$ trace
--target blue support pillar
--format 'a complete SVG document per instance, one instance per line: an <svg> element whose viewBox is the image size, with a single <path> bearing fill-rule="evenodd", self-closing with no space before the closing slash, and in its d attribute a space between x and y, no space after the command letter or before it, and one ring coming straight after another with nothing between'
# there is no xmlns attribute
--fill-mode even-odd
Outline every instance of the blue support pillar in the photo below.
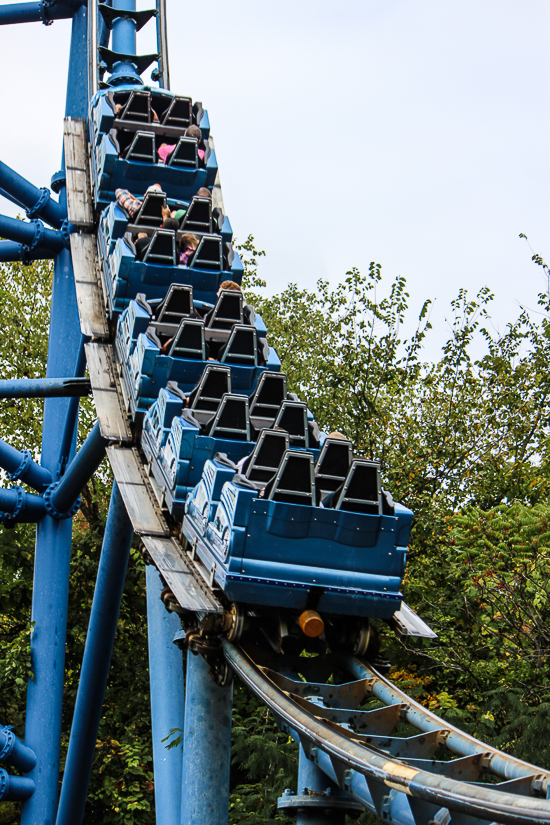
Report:
<svg viewBox="0 0 550 825"><path fill-rule="evenodd" d="M136 0L113 0L112 7L121 12L121 16L114 19L112 27L112 36L111 43L113 55L120 56L120 61L113 62L112 74L108 81L111 86L123 83L142 83L141 79L135 63L126 58L136 55L136 21L129 15L124 15L124 12L136 12Z"/></svg>
<svg viewBox="0 0 550 825"><path fill-rule="evenodd" d="M301 745L299 749L298 790L299 797L311 796L312 808L298 808L296 821L297 825L345 825L345 810L335 810L321 807L322 801L318 794L342 796L340 789L312 762L308 759Z"/></svg>
<svg viewBox="0 0 550 825"><path fill-rule="evenodd" d="M101 435L98 421L96 422L79 451L69 466L56 488L51 491L50 502L54 512L64 513L68 511L87 482L98 468L105 455L105 449L107 442Z"/></svg>
<svg viewBox="0 0 550 825"><path fill-rule="evenodd" d="M69 461L70 454L73 441L78 424L79 402L79 396L73 395L68 408L63 435L60 448L60 454L58 464L58 475L62 476ZM86 337L82 337L75 370L75 375L80 377L74 380L85 380L79 376L84 376L86 368L85 346Z"/></svg>
<svg viewBox="0 0 550 825"><path fill-rule="evenodd" d="M61 825L78 825L82 822L105 692L133 534L133 529L116 483L114 481L91 612L74 713L56 824Z"/></svg>
<svg viewBox="0 0 550 825"><path fill-rule="evenodd" d="M182 653L173 643L174 634L182 628L177 615L166 610L160 598L162 583L155 566L148 565L146 569L149 664L155 794L156 825L180 825L182 768L182 748L178 747L167 750L165 739L172 729L184 729L184 686Z"/></svg>
<svg viewBox="0 0 550 825"><path fill-rule="evenodd" d="M66 7L71 4L70 0L64 5L57 3L47 7L43 0L38 2L28 2L11 4L0 7L0 25L33 22L42 22L46 25L54 20L72 17L74 9Z"/></svg>
<svg viewBox="0 0 550 825"><path fill-rule="evenodd" d="M209 674L209 666L202 656L188 653L187 660L184 743L181 825L228 825L228 811L231 745L232 685L228 687L218 687Z"/></svg>
<svg viewBox="0 0 550 825"><path fill-rule="evenodd" d="M136 23L128 17L120 17L115 19L112 29L112 42L113 52L136 55ZM132 12L136 10L136 4L135 0L114 0L113 7L122 12L127 11Z"/></svg>
<svg viewBox="0 0 550 825"><path fill-rule="evenodd" d="M31 637L31 659L34 677L28 685L25 742L35 751L38 763L30 775L36 786L35 794L22 805L21 825L54 825L57 810L65 650L69 584L72 519L57 521L47 515L37 526L33 590L32 619L34 627ZM81 334L70 250L64 249L55 257L49 338L47 378L74 377L76 357L81 343ZM75 117L87 117L87 8L83 5L73 15L66 108L66 114ZM52 474L56 475L65 423L70 403L68 398L47 398L44 405L42 449L42 463ZM58 204L50 198L47 189L39 211L40 217L58 227L66 216L66 189L61 185ZM27 204L29 199L20 186L16 191L1 177L8 167L0 163L0 185ZM75 449L76 433L71 451Z"/></svg>

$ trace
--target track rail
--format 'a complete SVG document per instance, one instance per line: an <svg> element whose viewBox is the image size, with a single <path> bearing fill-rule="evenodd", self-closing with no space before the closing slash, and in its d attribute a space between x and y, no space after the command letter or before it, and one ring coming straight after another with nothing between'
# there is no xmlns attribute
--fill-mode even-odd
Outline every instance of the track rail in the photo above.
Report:
<svg viewBox="0 0 550 825"><path fill-rule="evenodd" d="M550 774L488 746L449 725L408 697L372 668L358 660L339 660L340 664L357 676L359 681L339 685L304 682L297 673L292 680L278 672L257 664L250 655L226 640L222 640L225 656L232 669L255 694L270 708L279 724L301 743L309 757L334 781L368 809L390 821L410 821L418 825L435 820L442 823L450 817L454 823L472 822L472 818L492 822L519 824L550 822L550 802L546 798ZM394 722L406 721L425 734L405 737L388 736L388 723L393 728L390 710L394 712ZM356 710L350 706L341 707L341 701L361 702L364 698L377 698L386 704L386 712ZM433 758L436 750L442 747L460 758L439 761ZM494 784L473 781L486 773L505 781Z"/></svg>

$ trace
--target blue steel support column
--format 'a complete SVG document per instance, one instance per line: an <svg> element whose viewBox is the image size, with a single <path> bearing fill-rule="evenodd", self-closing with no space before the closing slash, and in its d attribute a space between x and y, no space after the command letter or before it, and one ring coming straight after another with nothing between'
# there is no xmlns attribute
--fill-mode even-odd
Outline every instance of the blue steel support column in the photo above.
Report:
<svg viewBox="0 0 550 825"><path fill-rule="evenodd" d="M339 788L312 762L308 759L301 745L299 745L298 795L306 796L313 791L312 801L318 802L317 794L325 793L330 788L329 794L341 795ZM330 810L326 811L322 808L316 807L298 810L296 821L297 825L345 825L345 812Z"/></svg>
<svg viewBox="0 0 550 825"><path fill-rule="evenodd" d="M209 666L202 656L188 653L187 659L184 746L182 788L182 825L227 825L228 817L231 741L232 686L219 688L208 673Z"/></svg>
<svg viewBox="0 0 550 825"><path fill-rule="evenodd" d="M34 678L28 685L25 741L36 752L38 763L31 775L36 784L35 794L22 805L22 825L53 825L57 808L65 648L68 601L72 520L57 521L47 516L37 525L33 591L31 653ZM81 337L70 252L64 249L55 260L47 377L70 376L74 372L75 356ZM43 424L42 463L55 478L64 426L70 398L49 398L45 400Z"/></svg>
<svg viewBox="0 0 550 825"><path fill-rule="evenodd" d="M116 18L113 24L112 33L112 47L114 52L136 55L136 26L135 22L128 18ZM114 0L112 7L122 11L136 11L136 4L135 0Z"/></svg>
<svg viewBox="0 0 550 825"><path fill-rule="evenodd" d="M128 17L115 18L112 28L112 36L111 43L112 51L121 55L136 55L136 22ZM112 74L109 80L110 84L133 82L141 83L141 79L133 63L126 61L121 61L114 64ZM113 0L112 7L122 12L136 12L136 0Z"/></svg>
<svg viewBox="0 0 550 825"><path fill-rule="evenodd" d="M56 823L60 825L78 825L82 822L104 698L133 534L133 529L115 480L113 487L90 618L73 719Z"/></svg>
<svg viewBox="0 0 550 825"><path fill-rule="evenodd" d="M38 763L30 775L36 784L36 790L30 799L23 803L21 825L54 825L57 809L65 651L72 523L71 518L60 522L46 516L37 526L33 592L32 619L35 624L31 639L31 655L34 678L28 685L25 742L35 751ZM49 338L47 377L73 377L81 336L71 256L69 250L62 250L55 258ZM73 15L66 114L75 117L87 117L87 9L83 5ZM70 398L47 398L44 405L42 463L52 474L56 472ZM50 200L50 210L66 216L66 191L62 186L59 196L59 206ZM58 227L57 219L41 211L42 217Z"/></svg>
<svg viewBox="0 0 550 825"><path fill-rule="evenodd" d="M148 565L146 569L149 664L153 751L155 786L155 805L157 825L180 825L182 766L181 748L166 749L167 742L162 741L175 728L184 729L184 687L182 653L173 643L174 634L182 628L178 616L166 610L160 598L162 584L155 566Z"/></svg>

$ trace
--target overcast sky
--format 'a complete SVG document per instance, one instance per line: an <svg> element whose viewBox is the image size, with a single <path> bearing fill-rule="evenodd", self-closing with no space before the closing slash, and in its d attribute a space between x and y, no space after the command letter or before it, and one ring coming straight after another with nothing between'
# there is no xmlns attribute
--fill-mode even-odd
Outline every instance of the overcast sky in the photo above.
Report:
<svg viewBox="0 0 550 825"><path fill-rule="evenodd" d="M312 289L320 276L337 283L353 265L366 271L371 260L379 262L388 281L397 275L406 276L415 312L427 296L437 300L432 317L440 341L445 334L450 302L462 285L473 294L485 284L495 292L494 321L502 329L518 312L518 302L536 308L536 295L545 285L542 270L531 263L529 247L517 235L526 232L535 250L550 259L548 179L549 104L548 100L550 5L547 0L395 0L278 0L277 4L245 0L210 0L207 4L168 0L172 89L202 101L208 109L219 162L226 207L236 235L243 240L250 232L268 255L260 270L274 292L293 280ZM0 66L3 78L0 158L41 187L59 167L70 23L60 20L49 27L33 24L0 28ZM140 49L150 51L146 29L140 35ZM2 210L13 215L13 208L2 200Z"/></svg>

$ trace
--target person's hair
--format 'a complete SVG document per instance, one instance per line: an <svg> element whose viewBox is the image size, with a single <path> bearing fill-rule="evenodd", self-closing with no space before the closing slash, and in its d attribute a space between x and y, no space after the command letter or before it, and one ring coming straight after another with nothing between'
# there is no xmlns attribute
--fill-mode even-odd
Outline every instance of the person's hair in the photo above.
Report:
<svg viewBox="0 0 550 825"><path fill-rule="evenodd" d="M202 187L196 192L196 196L212 199L212 194L209 189L205 187Z"/></svg>
<svg viewBox="0 0 550 825"><path fill-rule="evenodd" d="M195 235L189 233L185 233L181 236L180 243L180 249L185 250L183 249L190 248L195 249L199 246L199 241Z"/></svg>
<svg viewBox="0 0 550 825"><path fill-rule="evenodd" d="M231 280L226 280L224 281L223 281L219 288L219 289L230 290L242 291L240 285L235 282Z"/></svg>
<svg viewBox="0 0 550 825"><path fill-rule="evenodd" d="M170 230L178 231L179 227L179 222L174 218L170 217L165 219L162 224L162 228Z"/></svg>
<svg viewBox="0 0 550 825"><path fill-rule="evenodd" d="M187 128L185 132L185 136L195 138L199 140L202 138L202 134L200 128L193 124Z"/></svg>

